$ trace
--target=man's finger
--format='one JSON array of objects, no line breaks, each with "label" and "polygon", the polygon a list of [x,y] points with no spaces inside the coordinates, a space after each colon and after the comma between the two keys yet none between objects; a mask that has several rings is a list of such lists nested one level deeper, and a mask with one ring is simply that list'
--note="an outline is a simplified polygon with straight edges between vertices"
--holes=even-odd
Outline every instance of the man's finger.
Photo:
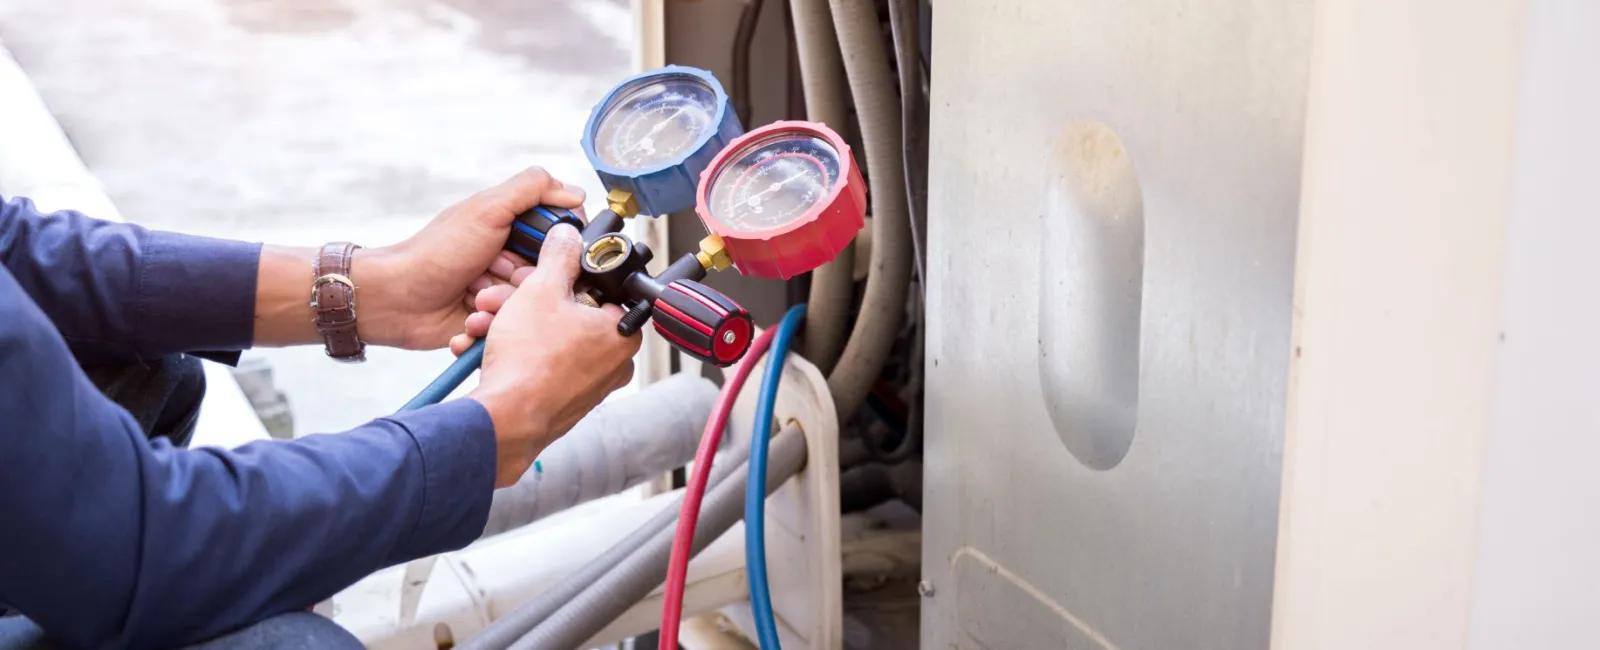
[{"label": "man's finger", "polygon": [[465,319],[464,326],[466,336],[475,338],[487,336],[494,319],[494,314],[487,312],[474,312]]},{"label": "man's finger", "polygon": [[538,205],[544,197],[557,182],[543,168],[535,166],[524,170],[495,186],[480,192],[473,197],[473,201],[481,203],[481,207],[503,210],[510,215],[520,214]]},{"label": "man's finger", "polygon": [[473,307],[481,312],[496,313],[501,309],[509,297],[514,293],[515,289],[512,285],[500,284],[481,291],[477,295]]},{"label": "man's finger", "polygon": [[495,279],[488,275],[481,275],[470,283],[467,288],[468,292],[473,293],[480,292],[495,285]]},{"label": "man's finger", "polygon": [[580,271],[579,260],[583,250],[583,243],[577,230],[567,224],[563,223],[555,226],[548,231],[539,253],[539,261],[532,272],[530,278],[522,283],[525,289],[532,288],[543,297],[565,300],[571,300],[573,284]]},{"label": "man's finger", "polygon": [[475,342],[474,338],[465,334],[458,334],[451,338],[449,345],[452,354],[459,357],[462,354]]},{"label": "man's finger", "polygon": [[511,274],[509,281],[512,286],[520,286],[529,277],[533,275],[536,267],[530,266],[526,266],[519,268]]},{"label": "man's finger", "polygon": [[526,262],[517,263],[521,258],[510,252],[501,252],[489,266],[487,275],[501,281],[508,281],[515,270],[521,266],[528,266]]},{"label": "man's finger", "polygon": [[555,180],[551,187],[545,191],[542,202],[557,207],[575,209],[581,208],[586,196],[585,191],[579,186],[562,184]]}]

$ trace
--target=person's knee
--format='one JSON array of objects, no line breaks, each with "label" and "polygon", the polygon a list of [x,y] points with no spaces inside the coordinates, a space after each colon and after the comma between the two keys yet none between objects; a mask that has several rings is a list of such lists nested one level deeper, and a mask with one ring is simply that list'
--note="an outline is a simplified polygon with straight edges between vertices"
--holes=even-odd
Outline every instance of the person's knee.
[{"label": "person's knee", "polygon": [[146,363],[137,362],[92,366],[84,369],[91,380],[105,395],[129,412],[149,438],[165,437],[176,446],[186,446],[191,438],[206,389],[205,371],[201,359],[186,355],[171,355]]},{"label": "person's knee", "polygon": [[156,426],[157,435],[166,435],[177,446],[186,446],[191,438],[207,388],[206,376],[202,360],[196,357],[185,355],[175,355],[163,358],[163,371],[171,374],[170,380],[172,387],[168,404]]}]

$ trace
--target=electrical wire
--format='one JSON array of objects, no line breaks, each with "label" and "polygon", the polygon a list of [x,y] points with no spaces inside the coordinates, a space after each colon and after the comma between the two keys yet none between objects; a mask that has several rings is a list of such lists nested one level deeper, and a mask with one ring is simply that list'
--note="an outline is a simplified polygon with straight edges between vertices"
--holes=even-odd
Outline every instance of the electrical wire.
[{"label": "electrical wire", "polygon": [[741,125],[749,126],[752,110],[750,84],[750,55],[764,0],[745,0],[736,28],[732,56],[733,104]]},{"label": "electrical wire", "polygon": [[685,496],[678,520],[669,562],[664,591],[659,646],[663,650],[676,650],[689,562],[698,519],[707,484],[728,417],[739,394],[756,364],[771,345],[778,330],[769,328],[753,341],[744,359],[725,383],[706,426],[685,491]]},{"label": "electrical wire", "polygon": [[921,141],[920,132],[921,76],[917,26],[913,24],[916,19],[916,8],[912,0],[889,0],[889,18],[901,96],[902,162],[905,169],[905,188],[914,258],[914,265],[920,290],[925,290],[926,277],[922,230],[925,214],[925,196],[921,190],[918,148]]},{"label": "electrical wire", "polygon": [[443,372],[399,410],[403,412],[419,409],[442,401],[480,367],[483,358],[486,339],[479,339]]},{"label": "electrical wire", "polygon": [[777,395],[788,351],[794,335],[804,320],[807,305],[802,304],[791,308],[778,326],[761,386],[754,420],[749,465],[752,479],[747,485],[758,486],[753,489],[747,487],[745,503],[745,534],[746,568],[754,620],[761,650],[779,650],[781,646],[777,632],[768,581],[764,530],[765,502],[764,481],[756,478],[766,476],[769,444]]}]

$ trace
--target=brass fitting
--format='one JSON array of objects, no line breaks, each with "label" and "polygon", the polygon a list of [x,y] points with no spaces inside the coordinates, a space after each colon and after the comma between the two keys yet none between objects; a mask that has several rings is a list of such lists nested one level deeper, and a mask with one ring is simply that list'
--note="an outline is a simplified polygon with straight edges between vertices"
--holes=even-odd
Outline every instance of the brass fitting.
[{"label": "brass fitting", "polygon": [[724,242],[717,234],[711,234],[699,241],[700,251],[695,256],[705,270],[713,270],[720,271],[732,267],[732,262]]},{"label": "brass fitting", "polygon": [[624,218],[630,218],[637,215],[639,211],[639,206],[635,197],[629,192],[619,189],[609,191],[606,198],[609,210]]},{"label": "brass fitting", "polygon": [[620,265],[628,255],[629,249],[627,240],[617,235],[608,235],[597,240],[588,246],[585,254],[587,263],[592,270],[601,272],[608,271]]}]

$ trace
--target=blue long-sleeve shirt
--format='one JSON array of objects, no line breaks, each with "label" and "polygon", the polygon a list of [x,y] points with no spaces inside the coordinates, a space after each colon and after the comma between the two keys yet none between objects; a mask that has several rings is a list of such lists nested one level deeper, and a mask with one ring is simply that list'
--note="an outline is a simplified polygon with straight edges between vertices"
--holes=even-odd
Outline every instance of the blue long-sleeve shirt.
[{"label": "blue long-sleeve shirt", "polygon": [[311,606],[376,569],[465,545],[477,537],[485,523],[493,489],[495,448],[492,423],[482,405],[468,398],[384,418],[344,433],[248,444],[235,450],[173,448],[163,440],[150,443],[127,412],[102,395],[79,368],[79,362],[148,359],[179,352],[237,353],[252,341],[258,245],[151,231],[65,212],[42,215],[26,200],[0,201],[0,599],[70,646],[89,648],[169,647],[204,640],[273,615]]}]

